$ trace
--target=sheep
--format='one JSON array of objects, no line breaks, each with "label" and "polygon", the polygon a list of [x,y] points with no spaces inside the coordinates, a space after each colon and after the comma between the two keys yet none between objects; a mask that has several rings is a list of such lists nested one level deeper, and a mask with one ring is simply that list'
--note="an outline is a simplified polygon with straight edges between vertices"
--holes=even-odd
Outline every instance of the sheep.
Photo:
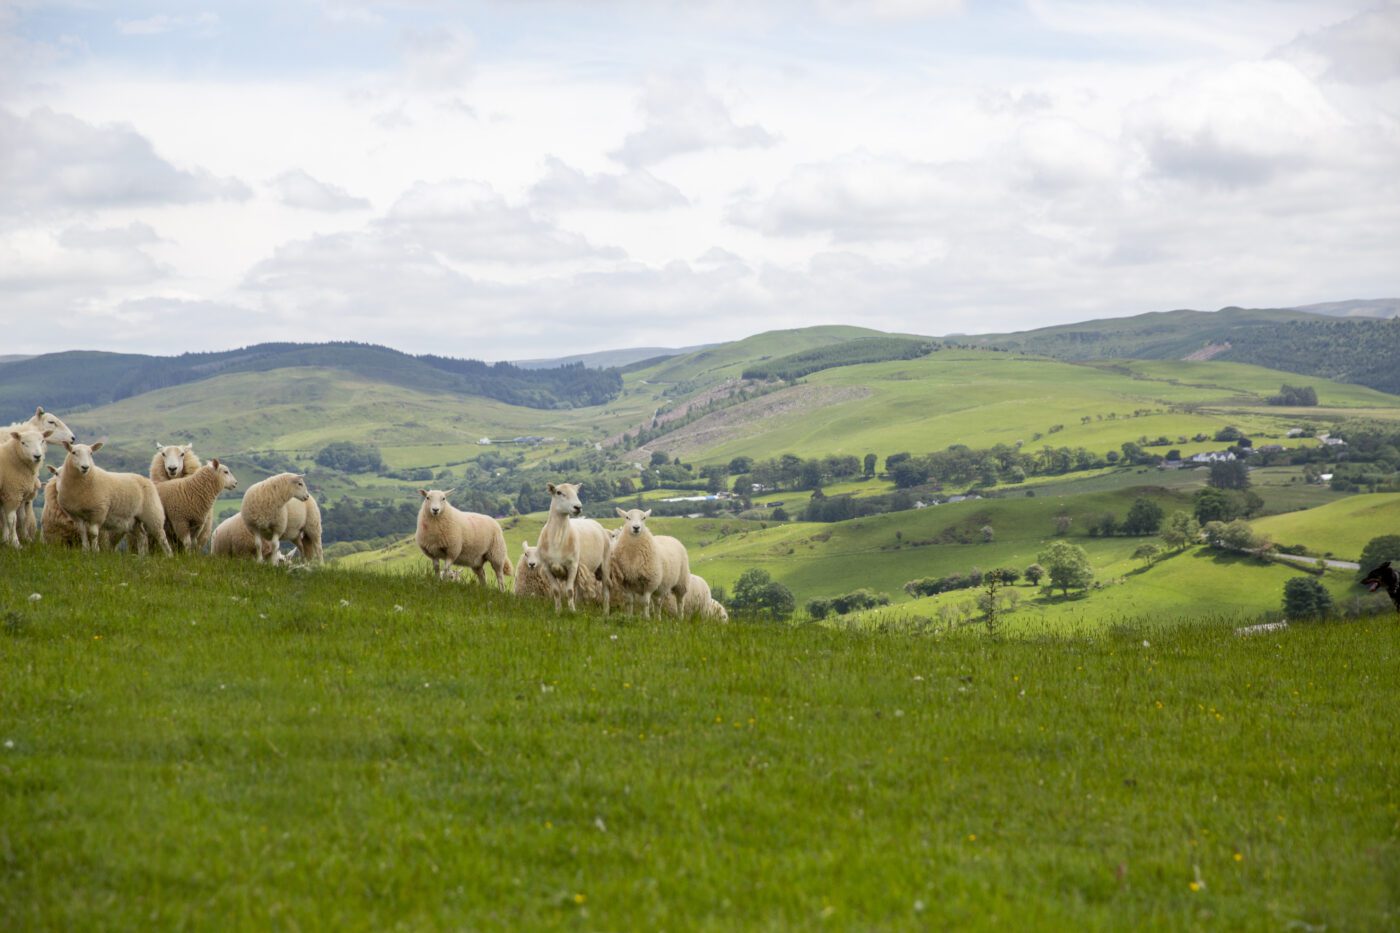
[{"label": "sheep", "polygon": [[[537,547],[532,545],[527,541],[522,541],[522,553],[515,567],[514,595],[522,597],[549,598],[552,594],[548,580],[542,569]],[[581,573],[576,576],[576,590],[578,598],[586,605],[602,606],[602,589],[600,581],[589,573]]]},{"label": "sheep", "polygon": [[194,454],[191,444],[179,445],[163,445],[156,441],[156,452],[153,456],[149,470],[149,478],[157,484],[187,476],[199,469],[202,464],[198,456]]},{"label": "sheep", "polygon": [[[19,531],[24,524],[19,511],[33,500],[38,472],[46,451],[48,438],[54,433],[50,430],[41,431],[23,424],[18,430],[11,430],[0,445],[0,540],[16,548],[21,547]],[[29,511],[32,519],[32,505],[28,505]]]},{"label": "sheep", "polygon": [[[244,522],[241,513],[234,513],[219,524],[213,533],[211,541],[211,553],[216,556],[237,557],[254,557],[257,553],[257,544],[252,533]],[[264,558],[271,560],[274,565],[283,563],[287,560],[279,549],[275,549],[270,542],[264,541],[262,547]]]},{"label": "sheep", "polygon": [[51,442],[56,444],[76,442],[76,435],[56,416],[38,406],[33,416],[25,421],[12,424],[5,429],[6,433],[0,436],[8,436],[8,431],[20,431],[27,427],[33,428],[41,432],[46,431],[51,432]]},{"label": "sheep", "polygon": [[294,498],[303,502],[311,497],[303,475],[288,472],[275,475],[249,487],[243,498],[240,513],[255,542],[255,556],[259,562],[263,562],[269,554],[264,545],[270,541],[273,551],[277,551],[280,538],[285,534],[288,524],[287,503]]},{"label": "sheep", "polygon": [[708,582],[698,575],[691,573],[684,600],[677,613],[677,604],[673,596],[669,594],[665,597],[665,605],[668,611],[675,613],[684,618],[695,618],[715,621],[728,622],[727,610],[717,601],[713,599]]},{"label": "sheep", "polygon": [[156,489],[165,512],[166,527],[173,540],[186,550],[196,550],[199,534],[212,512],[215,500],[223,491],[237,488],[237,480],[227,466],[215,458],[190,474],[156,484]]},{"label": "sheep", "polygon": [[44,504],[41,517],[42,528],[41,539],[46,545],[79,548],[82,544],[77,527],[73,520],[59,505],[59,471],[50,466],[46,466],[51,475],[44,488]]},{"label": "sheep", "polygon": [[504,577],[513,573],[502,529],[496,519],[483,514],[458,510],[448,501],[449,491],[419,489],[422,500],[414,539],[421,551],[432,560],[434,572],[441,579],[443,560],[449,569],[455,565],[470,567],[480,584],[487,585],[483,567],[488,563],[492,566],[498,591],[505,592]]},{"label": "sheep", "polygon": [[[619,508],[615,510],[624,520],[611,553],[610,584],[626,596],[629,613],[635,611],[636,602],[641,601],[643,616],[649,618],[654,601],[658,610],[669,607],[670,611],[680,614],[686,604],[686,598],[690,583],[689,559],[684,545],[674,537],[653,534],[644,524],[652,512],[635,509],[625,511]],[[673,604],[666,603],[667,597],[675,599]]]},{"label": "sheep", "polygon": [[63,442],[68,453],[59,476],[59,506],[75,521],[84,550],[100,550],[102,546],[101,532],[106,531],[117,537],[135,532],[133,539],[139,553],[146,553],[148,539],[153,539],[168,557],[172,552],[164,531],[164,510],[154,484],[148,477],[130,473],[111,473],[96,466],[91,455],[102,448],[104,441],[89,445]]},{"label": "sheep", "polygon": [[609,613],[610,591],[607,569],[612,540],[600,524],[582,517],[582,506],[577,493],[582,484],[548,483],[546,488],[552,499],[548,517],[537,541],[539,556],[554,599],[556,613],[560,612],[562,599],[566,593],[570,612],[576,611],[577,578],[580,571],[592,575],[601,582],[604,614]]},{"label": "sheep", "polygon": [[305,500],[291,499],[286,503],[287,525],[283,539],[295,545],[300,560],[312,563],[319,563],[323,561],[322,527],[321,515],[318,504],[312,495]]}]

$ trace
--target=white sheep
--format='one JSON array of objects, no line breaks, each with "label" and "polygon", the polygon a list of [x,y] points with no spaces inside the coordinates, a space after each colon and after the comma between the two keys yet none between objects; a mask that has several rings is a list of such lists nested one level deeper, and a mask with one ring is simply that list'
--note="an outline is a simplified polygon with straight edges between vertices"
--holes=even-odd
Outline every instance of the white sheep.
[{"label": "white sheep", "polygon": [[[27,425],[8,432],[0,446],[0,541],[16,548],[21,546],[19,530],[25,524],[20,515],[20,510],[33,501],[38,474],[46,451],[48,438],[52,435],[51,431],[40,431]],[[30,504],[28,508],[32,519],[33,508]]]},{"label": "white sheep", "polygon": [[196,550],[199,546],[198,539],[200,531],[212,513],[215,501],[222,492],[237,488],[237,480],[227,466],[214,458],[190,474],[156,484],[157,492],[165,512],[166,527],[173,540],[186,550]]},{"label": "white sheep", "polygon": [[482,585],[486,584],[484,566],[489,563],[493,569],[498,590],[505,592],[505,576],[513,574],[502,529],[496,519],[483,514],[458,510],[448,500],[451,491],[419,489],[423,500],[418,517],[415,540],[421,551],[432,561],[435,574],[442,578],[444,560],[448,569],[456,565],[469,567]]},{"label": "white sheep", "polygon": [[[653,534],[645,524],[652,512],[635,509],[625,511],[618,507],[617,514],[624,519],[611,549],[610,584],[627,598],[629,613],[634,612],[637,602],[641,603],[643,617],[650,617],[653,603],[657,605],[658,613],[665,607],[678,614],[684,606],[690,582],[689,559],[684,545],[673,537]],[[674,599],[674,603],[667,603],[668,597]]]},{"label": "white sheep", "polygon": [[286,503],[287,517],[287,526],[282,539],[293,544],[296,548],[298,557],[304,562],[319,563],[323,561],[322,525],[321,511],[313,495],[303,501],[293,498]]},{"label": "white sheep", "polygon": [[288,516],[287,503],[293,499],[305,501],[311,497],[303,475],[288,472],[275,475],[249,487],[243,498],[240,513],[255,542],[255,557],[262,563],[268,555],[264,545],[270,541],[274,553],[278,548],[279,542],[287,530]]},{"label": "white sheep", "polygon": [[[213,533],[211,543],[211,553],[216,556],[247,558],[255,557],[258,552],[258,543],[244,521],[241,513],[234,513],[219,524]],[[269,540],[262,543],[263,558],[271,560],[273,564],[283,563],[287,560],[279,549],[275,549]]]},{"label": "white sheep", "polygon": [[91,446],[64,442],[68,455],[59,476],[59,506],[74,520],[84,549],[101,550],[101,532],[111,533],[113,541],[130,534],[138,552],[146,553],[148,540],[155,540],[168,557],[172,551],[164,532],[164,511],[154,484],[147,477],[136,474],[108,472],[95,465],[92,454],[102,448],[104,442],[99,441]]},{"label": "white sheep", "polygon": [[192,444],[176,445],[163,445],[156,441],[156,451],[152,459],[149,470],[149,478],[157,484],[190,475],[202,465],[200,459],[193,453]]},{"label": "white sheep", "polygon": [[577,578],[581,573],[593,575],[601,584],[604,614],[609,612],[610,591],[607,571],[611,539],[601,525],[590,519],[582,518],[582,506],[577,493],[582,484],[550,483],[546,486],[552,500],[547,521],[538,539],[539,558],[550,586],[556,613],[560,611],[562,599],[566,594],[570,611],[576,611]]},{"label": "white sheep", "polygon": [[[678,613],[682,618],[694,618],[728,622],[727,610],[718,601],[714,600],[708,582],[697,574],[691,573],[685,596]],[[673,596],[668,593],[665,602],[668,611],[677,612],[676,603]]]},{"label": "white sheep", "polygon": [[42,528],[41,539],[46,545],[79,548],[82,542],[76,525],[71,518],[58,504],[59,494],[59,482],[58,471],[51,466],[46,466],[51,475],[44,488],[44,504],[41,517]]},{"label": "white sheep", "polygon": [[32,428],[42,432],[47,431],[51,432],[50,443],[57,444],[76,442],[76,436],[63,421],[38,405],[33,416],[25,421],[19,422],[8,426],[2,436],[8,436],[8,431],[19,431],[26,427]]}]

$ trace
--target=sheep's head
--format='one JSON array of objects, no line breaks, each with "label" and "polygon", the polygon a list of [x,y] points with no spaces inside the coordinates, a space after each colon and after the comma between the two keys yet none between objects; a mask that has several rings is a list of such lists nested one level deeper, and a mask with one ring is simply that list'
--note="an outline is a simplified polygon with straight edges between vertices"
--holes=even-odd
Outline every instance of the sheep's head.
[{"label": "sheep's head", "polygon": [[66,461],[71,461],[80,474],[87,474],[95,466],[92,454],[101,449],[105,442],[99,441],[91,445],[87,445],[69,442],[64,442],[63,446],[69,452]]},{"label": "sheep's head", "polygon": [[47,442],[52,432],[48,431],[41,432],[33,428],[27,427],[19,431],[10,431],[10,438],[18,445],[22,458],[28,459],[37,464],[42,461],[47,448]]},{"label": "sheep's head", "polygon": [[42,431],[47,431],[51,433],[53,442],[60,443],[66,441],[71,443],[76,441],[76,436],[67,425],[54,415],[46,411],[39,405],[31,421],[32,425]]},{"label": "sheep's head", "polygon": [[531,570],[539,569],[540,563],[537,546],[532,546],[527,542],[522,542],[522,551],[520,563]]},{"label": "sheep's head", "polygon": [[551,497],[551,511],[570,516],[581,516],[583,511],[578,492],[583,484],[549,483],[546,488]]},{"label": "sheep's head", "polygon": [[433,516],[438,516],[447,511],[449,507],[448,498],[452,491],[433,490],[419,489],[420,494],[424,500],[424,507]]},{"label": "sheep's head", "polygon": [[212,458],[208,465],[214,469],[219,475],[222,485],[222,490],[232,490],[237,488],[238,482],[231,470],[217,458]]},{"label": "sheep's head", "polygon": [[167,445],[163,446],[157,443],[157,456],[160,460],[166,476],[171,479],[180,477],[183,473],[185,452],[190,449],[189,445]]},{"label": "sheep's head", "polygon": [[288,474],[291,478],[292,497],[304,502],[311,498],[309,490],[306,484],[304,475],[298,474]]},{"label": "sheep's head", "polygon": [[620,508],[616,508],[618,516],[624,519],[624,523],[619,530],[634,536],[641,536],[646,529],[645,523],[651,514],[651,510],[645,510],[633,509],[624,511]]}]

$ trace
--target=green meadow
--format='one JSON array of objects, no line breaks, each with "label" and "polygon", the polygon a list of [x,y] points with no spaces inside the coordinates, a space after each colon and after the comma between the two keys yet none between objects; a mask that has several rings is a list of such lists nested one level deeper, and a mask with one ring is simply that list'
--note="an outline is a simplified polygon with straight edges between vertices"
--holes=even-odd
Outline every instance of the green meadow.
[{"label": "green meadow", "polygon": [[944,928],[1008,924],[1020,929],[1390,929],[1400,922],[1400,760],[1393,739],[1400,724],[1391,689],[1400,677],[1400,626],[1385,616],[1239,638],[1219,621],[1163,627],[1148,620],[1091,636],[990,639],[974,628],[936,637],[754,624],[704,625],[566,616],[477,587],[339,569],[297,572],[203,558],[143,559],[38,550],[0,553],[0,908],[9,929],[175,928],[314,929],[457,928]]},{"label": "green meadow", "polygon": [[1400,493],[1375,493],[1349,496],[1312,509],[1265,517],[1252,523],[1256,531],[1279,544],[1305,544],[1315,554],[1330,553],[1341,559],[1356,560],[1371,539],[1380,535],[1400,533]]}]

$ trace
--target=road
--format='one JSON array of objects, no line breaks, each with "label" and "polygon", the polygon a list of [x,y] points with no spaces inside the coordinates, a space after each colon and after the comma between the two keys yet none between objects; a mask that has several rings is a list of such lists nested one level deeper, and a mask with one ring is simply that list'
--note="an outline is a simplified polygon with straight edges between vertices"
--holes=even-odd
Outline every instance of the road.
[{"label": "road", "polygon": [[[1275,553],[1270,556],[1274,559],[1281,560],[1303,565],[1315,566],[1319,558]],[[1325,563],[1330,568],[1337,569],[1360,570],[1359,563],[1340,560],[1326,559]]]}]

